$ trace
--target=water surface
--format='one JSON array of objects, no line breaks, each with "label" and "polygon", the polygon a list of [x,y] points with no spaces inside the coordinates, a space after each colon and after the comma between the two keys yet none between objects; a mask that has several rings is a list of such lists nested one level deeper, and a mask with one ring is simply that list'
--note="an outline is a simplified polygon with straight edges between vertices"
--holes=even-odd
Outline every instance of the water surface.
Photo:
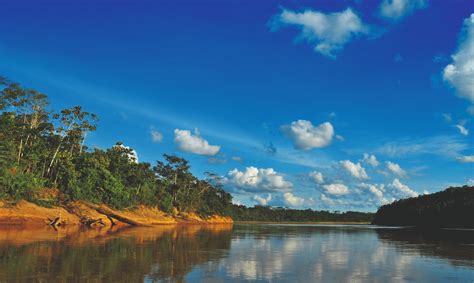
[{"label": "water surface", "polygon": [[240,225],[215,225],[163,226],[148,228],[85,230],[70,229],[56,231],[50,228],[31,230],[8,228],[0,228],[0,282],[95,282],[99,281],[114,282],[143,282],[166,281],[189,282],[203,281],[210,282],[239,282],[243,281],[276,282],[474,282],[474,231],[418,231],[367,226],[281,225]]}]

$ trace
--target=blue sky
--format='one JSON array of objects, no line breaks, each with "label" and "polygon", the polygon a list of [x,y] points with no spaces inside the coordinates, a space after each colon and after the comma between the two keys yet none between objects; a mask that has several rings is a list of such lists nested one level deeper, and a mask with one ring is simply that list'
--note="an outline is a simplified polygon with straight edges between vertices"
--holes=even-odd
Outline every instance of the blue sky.
[{"label": "blue sky", "polygon": [[0,74],[48,94],[55,109],[79,105],[100,116],[99,128],[88,140],[88,146],[106,148],[120,141],[136,150],[140,161],[155,162],[164,153],[174,153],[189,159],[194,173],[199,176],[210,170],[223,176],[226,189],[234,194],[234,202],[249,205],[260,204],[301,208],[374,211],[379,205],[399,198],[441,190],[449,186],[474,182],[474,140],[472,135],[474,107],[474,4],[470,0],[290,1],[184,1],[1,1],[3,14],[0,18]]}]

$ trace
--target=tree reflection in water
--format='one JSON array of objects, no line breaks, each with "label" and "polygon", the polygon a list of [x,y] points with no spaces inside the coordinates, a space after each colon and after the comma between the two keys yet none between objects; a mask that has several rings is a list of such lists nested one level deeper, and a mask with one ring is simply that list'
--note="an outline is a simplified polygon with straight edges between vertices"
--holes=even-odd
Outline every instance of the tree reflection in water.
[{"label": "tree reflection in water", "polygon": [[141,228],[89,230],[79,231],[73,229],[56,231],[50,229],[36,230],[0,229],[0,282],[11,281],[70,282],[99,281],[108,282],[175,281],[215,281],[330,282],[365,282],[370,281],[387,282],[414,281],[431,282],[464,281],[474,278],[474,231],[420,231],[404,229],[389,229],[371,226],[277,225],[197,225],[179,226]]},{"label": "tree reflection in water", "polygon": [[139,282],[145,280],[173,279],[177,281],[183,281],[184,277],[194,266],[209,262],[218,261],[225,256],[230,247],[232,226],[226,225],[189,225],[187,226],[161,226],[150,228],[131,228],[114,230],[56,231],[50,229],[36,230],[0,230],[0,282],[16,280],[48,282],[52,281],[75,282],[82,281],[129,282]]},{"label": "tree reflection in water", "polygon": [[377,229],[376,231],[379,238],[382,242],[393,245],[403,253],[411,253],[424,256],[435,257],[449,260],[453,265],[466,266],[474,266],[474,230],[440,230],[394,229]]}]

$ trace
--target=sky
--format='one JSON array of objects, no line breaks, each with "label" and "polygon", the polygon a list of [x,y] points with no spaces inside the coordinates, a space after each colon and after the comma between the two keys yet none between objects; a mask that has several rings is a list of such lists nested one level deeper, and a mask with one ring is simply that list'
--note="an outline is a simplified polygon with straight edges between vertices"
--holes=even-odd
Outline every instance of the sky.
[{"label": "sky", "polygon": [[135,150],[140,161],[154,164],[165,153],[179,155],[189,160],[192,172],[202,178],[207,171],[222,175],[225,189],[232,193],[234,203],[252,206],[257,204],[307,209],[375,211],[379,206],[397,199],[436,192],[448,187],[474,183],[474,3],[470,0],[355,0],[327,1],[176,0],[172,1],[130,0],[80,0],[0,0],[2,15],[0,19],[0,74],[49,95],[52,107],[57,110],[77,105],[100,116],[99,127],[87,140],[88,147],[107,148],[119,141]]}]

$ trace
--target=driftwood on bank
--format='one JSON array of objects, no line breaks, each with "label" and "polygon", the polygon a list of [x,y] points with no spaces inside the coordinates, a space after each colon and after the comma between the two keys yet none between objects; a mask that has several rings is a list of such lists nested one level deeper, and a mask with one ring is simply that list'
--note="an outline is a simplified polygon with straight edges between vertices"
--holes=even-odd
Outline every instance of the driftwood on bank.
[{"label": "driftwood on bank", "polygon": [[85,225],[89,227],[94,227],[98,225],[102,226],[106,226],[106,224],[100,218],[98,219],[84,219],[81,221],[83,225]]},{"label": "driftwood on bank", "polygon": [[143,224],[126,217],[118,215],[119,214],[114,213],[114,212],[102,207],[95,207],[96,211],[107,216],[108,217],[122,222],[133,226],[144,226]]},{"label": "driftwood on bank", "polygon": [[57,217],[54,219],[49,219],[48,217],[49,222],[48,225],[55,227],[59,226],[61,225],[60,218],[61,217]]},{"label": "driftwood on bank", "polygon": [[114,221],[114,219],[107,215],[107,217],[111,224],[111,226],[115,226],[116,225]]}]

